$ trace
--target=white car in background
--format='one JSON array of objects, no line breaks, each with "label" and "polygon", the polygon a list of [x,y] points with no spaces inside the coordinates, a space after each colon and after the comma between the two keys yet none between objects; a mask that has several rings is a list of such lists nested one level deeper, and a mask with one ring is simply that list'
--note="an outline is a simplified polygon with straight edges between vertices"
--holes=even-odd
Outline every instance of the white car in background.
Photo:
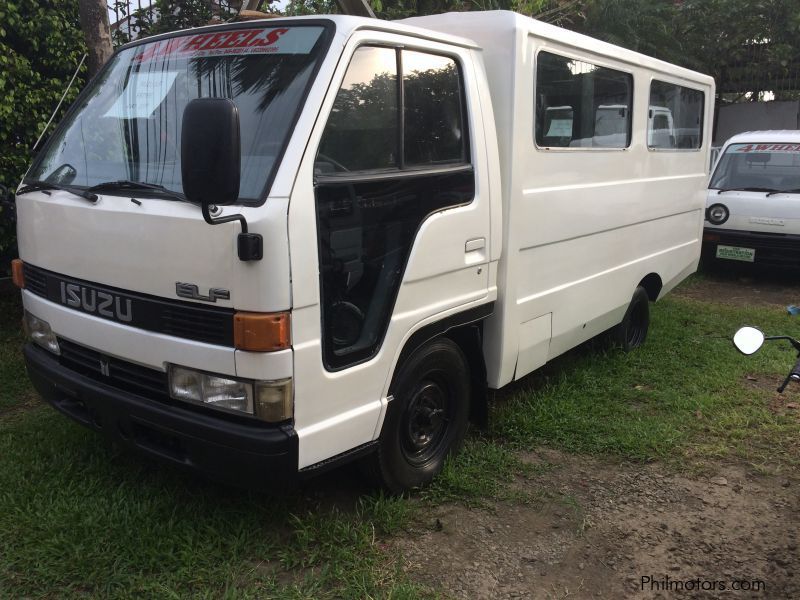
[{"label": "white car in background", "polygon": [[708,191],[703,242],[703,259],[705,263],[752,263],[764,266],[787,267],[800,267],[800,130],[746,132],[733,137],[725,144],[712,176]]}]

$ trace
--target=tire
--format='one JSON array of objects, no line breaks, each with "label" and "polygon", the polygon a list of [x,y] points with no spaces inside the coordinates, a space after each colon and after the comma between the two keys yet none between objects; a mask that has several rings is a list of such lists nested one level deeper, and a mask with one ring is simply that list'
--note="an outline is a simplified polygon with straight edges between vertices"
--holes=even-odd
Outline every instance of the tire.
[{"label": "tire", "polygon": [[649,326],[649,296],[643,287],[639,286],[635,291],[622,322],[613,329],[612,338],[613,342],[625,352],[629,352],[639,347],[645,342]]},{"label": "tire", "polygon": [[462,444],[468,424],[470,391],[470,380],[467,360],[458,345],[450,339],[441,338],[428,343],[413,353],[399,369],[392,387],[393,398],[388,406],[376,452],[367,458],[363,466],[371,480],[389,492],[397,494],[427,485],[440,473],[448,456],[456,452]]}]

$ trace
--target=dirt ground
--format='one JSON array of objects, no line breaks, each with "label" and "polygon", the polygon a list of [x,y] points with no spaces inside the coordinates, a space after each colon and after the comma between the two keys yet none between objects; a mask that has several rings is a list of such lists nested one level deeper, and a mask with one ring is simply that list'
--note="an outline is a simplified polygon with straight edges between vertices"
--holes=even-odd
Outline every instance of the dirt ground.
[{"label": "dirt ground", "polygon": [[800,305],[800,276],[796,273],[783,275],[774,273],[762,274],[744,271],[727,273],[717,272],[710,276],[692,282],[672,292],[678,295],[699,300],[742,306],[779,306],[785,309],[789,305]]},{"label": "dirt ground", "polygon": [[[590,458],[543,450],[525,458],[533,463],[550,465],[545,475],[518,484],[521,490],[535,494],[547,488],[549,497],[531,504],[497,504],[486,509],[445,506],[435,510],[423,528],[398,541],[413,578],[456,598],[613,598],[719,597],[800,598],[798,548],[800,509],[800,479],[793,476],[763,476],[744,465],[719,465],[714,474],[700,477],[662,473],[658,465],[607,464]],[[714,585],[717,593],[686,591],[690,587],[707,588]],[[749,591],[731,591],[733,586],[753,588]]]},{"label": "dirt ground", "polygon": [[[708,465],[703,475],[669,472],[662,466],[608,462],[544,449],[524,457],[540,475],[516,482],[516,491],[533,501],[498,503],[478,509],[449,504],[435,509],[419,527],[396,541],[411,577],[453,598],[484,599],[526,598],[537,599],[566,598],[800,598],[800,473],[763,474],[750,465],[731,462]],[[778,307],[800,302],[800,286],[795,281],[783,282],[740,275],[701,280],[675,292],[686,297],[736,304],[769,304]],[[744,384],[761,385],[756,375]]]}]

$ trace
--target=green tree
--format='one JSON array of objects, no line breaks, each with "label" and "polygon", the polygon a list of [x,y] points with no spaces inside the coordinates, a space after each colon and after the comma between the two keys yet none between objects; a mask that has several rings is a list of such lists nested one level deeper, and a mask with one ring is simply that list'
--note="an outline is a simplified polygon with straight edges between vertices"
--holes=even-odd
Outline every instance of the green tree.
[{"label": "green tree", "polygon": [[674,63],[686,62],[680,36],[676,35],[676,28],[680,11],[676,3],[671,0],[588,0],[583,7],[582,19],[577,21],[575,28],[581,32],[608,42]]},{"label": "green tree", "polygon": [[583,10],[583,21],[576,21],[578,30],[612,43],[711,75],[715,78],[720,98],[731,100],[743,99],[758,100],[761,92],[774,92],[777,99],[797,99],[800,89],[800,9],[796,0],[685,0],[681,3],[670,0],[586,0]]},{"label": "green tree", "polygon": [[[19,184],[32,159],[31,149],[57,104],[85,51],[83,36],[80,29],[77,2],[73,0],[1,0],[0,5],[0,184],[13,190]],[[4,270],[14,249],[15,233],[11,208],[7,205],[0,208],[0,271]],[[64,101],[65,108],[75,99],[83,83],[85,67]]]},{"label": "green tree", "polygon": [[[535,16],[547,22],[565,25],[574,21],[581,15],[581,0],[368,0],[379,19],[391,20],[448,12],[461,12],[473,10],[510,10],[531,16]],[[285,11],[287,15],[325,14],[341,12],[335,0],[293,0],[287,4]]]},{"label": "green tree", "polygon": [[235,18],[242,8],[253,8],[264,11],[269,11],[272,0],[261,0],[257,2],[246,2],[242,0],[152,0],[148,6],[130,11],[131,5],[130,0],[117,0],[108,4],[123,18],[128,18],[128,27],[118,29],[113,33],[116,44],[129,42],[132,37],[142,37],[194,27],[202,26],[214,22],[222,22]]},{"label": "green tree", "polygon": [[771,91],[786,99],[797,98],[800,91],[800,6],[796,0],[686,0],[679,8],[680,35],[687,57],[686,66],[711,74],[717,82],[718,91],[731,100],[742,99],[746,96],[751,100],[759,100],[759,92]]}]

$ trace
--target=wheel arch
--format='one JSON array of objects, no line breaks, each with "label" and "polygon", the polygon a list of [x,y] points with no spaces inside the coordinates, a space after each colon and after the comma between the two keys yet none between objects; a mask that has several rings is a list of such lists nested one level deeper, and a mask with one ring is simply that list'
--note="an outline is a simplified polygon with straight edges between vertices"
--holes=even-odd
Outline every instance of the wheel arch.
[{"label": "wheel arch", "polygon": [[404,363],[415,351],[438,337],[446,337],[456,343],[464,354],[467,361],[470,374],[470,420],[476,425],[484,429],[488,424],[488,415],[487,394],[488,388],[486,367],[482,349],[483,339],[483,322],[493,311],[495,303],[491,302],[447,317],[434,323],[429,324],[414,332],[405,343],[396,362],[389,390],[391,394],[395,386],[397,374]]},{"label": "wheel arch", "polygon": [[663,287],[663,283],[661,277],[656,273],[649,273],[638,283],[637,287],[641,287],[644,288],[651,302],[655,302],[658,298]]}]

